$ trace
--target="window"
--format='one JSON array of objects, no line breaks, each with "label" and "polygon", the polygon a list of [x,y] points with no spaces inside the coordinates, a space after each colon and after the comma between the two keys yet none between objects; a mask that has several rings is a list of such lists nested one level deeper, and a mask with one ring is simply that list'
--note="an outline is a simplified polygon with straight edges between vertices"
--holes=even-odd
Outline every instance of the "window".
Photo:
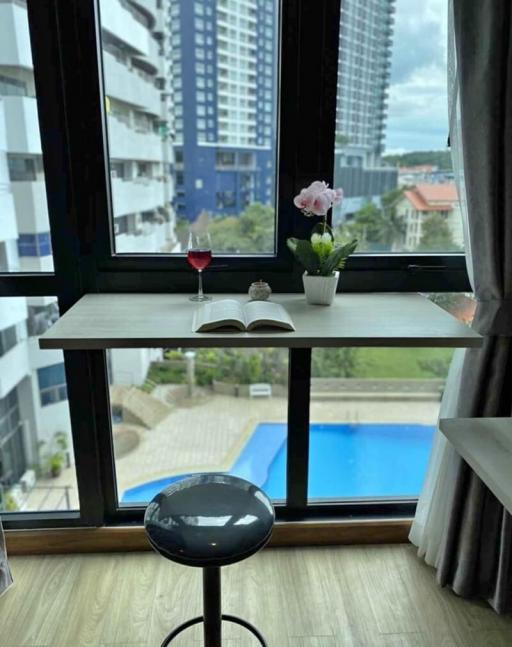
[{"label": "window", "polygon": [[[395,10],[381,20],[379,5],[367,6],[357,28],[354,19],[364,4],[355,2],[346,7],[341,17],[342,33],[358,38],[360,45],[350,38],[341,37],[339,51],[338,108],[336,122],[335,163],[335,184],[344,188],[346,199],[335,211],[333,221],[344,237],[357,237],[359,242],[358,252],[387,253],[393,252],[424,253],[461,252],[463,247],[462,220],[450,153],[446,148],[448,128],[446,73],[447,61],[447,0],[441,2],[434,18],[425,5],[414,7],[414,20],[411,20],[411,7],[403,0],[399,0]],[[411,57],[408,43],[422,37],[424,26],[436,24],[435,44],[418,60]],[[406,214],[412,209],[417,213],[419,228],[414,226]],[[374,35],[372,25],[378,20],[382,28]],[[343,100],[352,94],[357,100],[350,104]],[[355,64],[350,64],[350,58],[365,51],[365,55],[355,57]]]},{"label": "window", "polygon": [[[224,471],[247,478],[259,485],[274,499],[282,499],[285,486],[284,471],[287,435],[286,423],[288,362],[286,349],[217,349],[113,349],[109,354],[110,397],[118,499],[121,505],[144,505],[164,486],[191,472],[202,471]],[[144,460],[144,456],[152,456],[151,461]]]},{"label": "window", "polygon": [[49,227],[42,157],[31,50],[28,29],[27,9],[24,5],[7,2],[0,5],[0,42],[3,46],[0,61],[0,210],[1,217],[0,234],[0,266],[2,272],[47,272],[53,269],[51,251],[44,255],[32,254],[23,256],[19,254],[20,240],[25,236],[37,236],[41,232],[48,232]]},{"label": "window", "polygon": [[45,406],[59,402],[67,399],[67,390],[65,380],[64,365],[61,363],[41,368],[37,370],[39,389],[41,401],[41,405]]},{"label": "window", "polygon": [[[313,349],[312,402],[300,372],[309,368],[308,353],[295,348],[289,353],[271,349],[213,349],[212,353],[190,348],[86,350],[62,353],[38,349],[37,340],[62,310],[70,308],[85,292],[180,292],[184,299],[198,287],[184,257],[189,228],[201,214],[210,219],[215,259],[205,275],[205,289],[213,293],[246,291],[250,277],[267,279],[275,291],[301,292],[301,270],[286,251],[286,236],[304,234],[310,224],[293,208],[293,197],[303,184],[317,178],[332,182],[333,158],[349,179],[368,168],[379,170],[391,151],[390,130],[383,121],[367,131],[364,123],[382,109],[373,87],[389,84],[388,123],[392,126],[394,74],[388,59],[367,78],[354,78],[354,68],[367,65],[370,2],[356,37],[341,41],[340,74],[336,74],[337,45],[329,25],[340,19],[336,2],[324,2],[320,13],[308,1],[252,3],[232,0],[227,12],[248,19],[243,30],[238,19],[227,29],[217,23],[214,0],[162,2],[163,16],[153,16],[154,2],[149,2],[127,22],[113,19],[119,9],[126,18],[125,2],[100,2],[100,25],[96,25],[95,3],[30,3],[31,40],[25,30],[16,42],[34,44],[34,69],[27,52],[13,51],[15,65],[0,68],[0,75],[24,84],[1,83],[0,123],[6,123],[7,138],[0,134],[0,269],[24,273],[0,278],[0,509],[31,511],[30,525],[104,525],[142,521],[142,508],[157,480],[173,478],[197,468],[232,470],[250,442],[261,442],[268,471],[257,479],[274,499],[280,519],[299,509],[301,518],[348,514],[343,497],[361,498],[330,487],[317,490],[310,470],[310,495],[297,501],[296,490],[304,485],[307,471],[287,433],[288,372],[294,401],[289,411],[304,442],[309,409],[312,438],[322,425],[391,424],[430,425],[436,404],[430,391],[413,418],[403,386],[398,399],[389,405],[390,387],[403,377],[383,373],[383,365],[397,364],[388,349],[356,349],[356,373],[349,376],[351,358]],[[402,212],[410,225],[403,248],[376,247],[373,228],[364,229],[360,255],[350,259],[342,281],[344,291],[408,290],[459,290],[458,298],[469,289],[462,253],[420,252],[424,214],[411,203]],[[372,479],[371,500],[350,507],[350,514],[411,514],[415,501],[411,491],[395,491],[391,502],[380,501],[382,475],[368,471]],[[421,380],[442,385],[449,353],[433,351],[430,358],[411,353],[403,378],[410,384],[421,369]],[[223,435],[212,435],[209,444],[182,429],[212,428],[218,414]],[[195,5],[204,7],[204,46],[194,38]],[[21,2],[0,1],[0,37],[6,11],[28,15]],[[350,129],[362,129],[357,146],[348,143],[337,125],[346,117]],[[388,14],[372,21],[371,38],[379,40],[389,29]],[[349,86],[336,105],[328,90],[337,82]],[[15,147],[13,143],[13,116],[26,119]],[[204,90],[195,83],[195,64],[207,77]],[[383,149],[371,159],[372,142],[382,133]],[[5,524],[22,526],[23,518],[1,513]],[[15,299],[16,313],[5,317],[4,301]],[[399,46],[401,10],[397,3],[395,47]],[[37,81],[41,142],[36,116],[34,77]],[[174,451],[157,452],[164,429],[169,434],[163,442]],[[62,511],[61,519],[37,512],[41,508]],[[325,137],[336,118],[338,138]],[[350,182],[345,178],[346,206],[351,205]],[[430,208],[437,200],[422,193],[414,204],[426,199]],[[363,195],[384,196],[369,184]],[[346,214],[345,228],[354,223],[356,211]],[[301,100],[305,86],[316,101]],[[67,434],[67,450],[61,450],[61,431]],[[272,43],[266,43],[265,26],[272,28]],[[149,466],[153,455],[158,457],[158,473]],[[433,46],[425,49],[424,60],[432,60]],[[342,31],[354,36],[351,23],[342,25]],[[316,441],[311,441],[311,461],[315,460]],[[265,387],[257,394],[250,387],[259,383]],[[55,253],[55,275],[53,270],[50,241]],[[423,7],[408,7],[423,17]],[[299,24],[309,25],[305,39]],[[284,488],[287,465],[290,488]],[[196,45],[205,55],[196,60]],[[362,7],[362,0],[343,7]],[[367,400],[362,418],[362,392]],[[280,41],[283,24],[288,36]],[[396,174],[394,165],[382,167]]]},{"label": "window", "polygon": [[[0,302],[0,423],[0,512],[71,510],[78,508],[78,500],[69,415],[65,393],[66,383],[60,350],[46,353],[38,348],[37,338],[58,316],[55,299],[50,297],[1,297]],[[50,398],[63,402],[55,407],[46,407]],[[60,388],[64,394],[51,395],[51,388]]]},{"label": "window", "polygon": [[[234,24],[226,34],[222,25],[205,18],[211,8],[203,0],[192,3],[193,17],[190,21],[179,15],[179,0],[169,0],[174,35],[167,51],[160,57],[191,61],[196,73],[194,83],[185,83],[188,66],[173,66],[172,75],[165,79],[161,89],[142,86],[138,75],[133,73],[133,65],[140,65],[139,57],[131,52],[133,33],[106,23],[102,32],[104,85],[112,107],[117,101],[126,113],[126,127],[122,127],[113,119],[108,119],[109,148],[111,159],[132,160],[134,155],[142,155],[160,167],[156,175],[165,177],[169,172],[164,163],[175,141],[157,139],[149,127],[133,129],[143,96],[145,118],[150,126],[162,121],[162,104],[170,126],[174,126],[178,143],[186,149],[189,166],[184,165],[185,182],[180,184],[184,189],[179,201],[174,193],[175,179],[172,172],[160,189],[143,193],[132,183],[112,187],[113,217],[115,224],[128,210],[163,209],[169,216],[164,225],[152,227],[148,225],[140,235],[128,241],[114,238],[121,235],[120,227],[113,227],[113,250],[118,254],[171,253],[183,254],[183,238],[180,234],[203,213],[209,213],[218,253],[236,254],[233,243],[226,249],[222,232],[227,217],[253,218],[255,209],[265,209],[265,226],[271,228],[270,235],[265,237],[265,247],[257,247],[263,238],[254,236],[249,227],[239,226],[240,249],[250,248],[255,255],[275,254],[275,210],[276,194],[267,192],[265,173],[274,174],[275,165],[267,167],[267,158],[277,156],[277,144],[270,134],[276,132],[277,82],[276,32],[272,29],[260,29],[257,20],[247,21],[245,0],[238,0],[225,17]],[[263,177],[255,183],[251,202],[235,190],[228,189],[229,198],[217,199],[218,168],[212,143],[222,144],[242,155],[255,147],[259,132],[265,136],[253,154],[255,173],[258,168]],[[213,115],[228,99],[239,106],[263,89],[267,88],[267,101],[272,106],[265,130],[254,111],[230,115],[226,121],[204,120],[205,113]],[[127,59],[122,66],[110,59],[109,50],[113,42],[118,46],[123,44]],[[205,189],[200,194],[193,190],[195,173],[205,178]],[[260,8],[259,13],[278,19],[279,0],[273,0],[271,14]],[[255,70],[266,60],[266,75],[248,75],[248,69]],[[207,32],[210,44],[217,41],[215,62],[212,47],[202,47]],[[147,81],[154,81],[158,73],[145,68]],[[217,83],[223,74],[235,81],[227,85]],[[241,47],[246,41],[255,42],[261,40],[261,47]],[[175,109],[177,102],[187,107],[181,113]],[[180,97],[168,91],[171,85],[174,90],[180,90]],[[100,18],[108,22],[106,14]],[[235,177],[235,185],[242,180]]]}]

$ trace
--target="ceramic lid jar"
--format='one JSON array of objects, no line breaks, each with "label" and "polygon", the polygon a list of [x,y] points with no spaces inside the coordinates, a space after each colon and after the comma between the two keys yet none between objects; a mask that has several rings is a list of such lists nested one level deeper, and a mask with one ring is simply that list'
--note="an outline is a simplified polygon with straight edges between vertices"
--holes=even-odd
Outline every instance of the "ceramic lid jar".
[{"label": "ceramic lid jar", "polygon": [[248,292],[250,299],[254,301],[256,300],[263,301],[268,299],[271,295],[272,291],[268,283],[261,280],[252,283],[249,288]]}]

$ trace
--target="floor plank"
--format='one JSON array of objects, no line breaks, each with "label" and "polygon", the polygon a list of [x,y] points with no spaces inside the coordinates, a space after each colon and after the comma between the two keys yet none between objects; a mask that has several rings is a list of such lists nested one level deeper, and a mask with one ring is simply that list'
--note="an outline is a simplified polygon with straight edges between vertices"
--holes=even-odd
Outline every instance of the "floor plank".
[{"label": "floor plank", "polygon": [[[434,571],[419,560],[410,545],[385,546],[341,546],[328,548],[268,549],[248,560],[223,569],[223,606],[225,612],[241,616],[255,624],[266,636],[270,647],[510,647],[512,643],[512,617],[498,616],[485,604],[463,600],[436,585]],[[0,647],[155,647],[179,623],[201,613],[202,591],[201,570],[173,564],[152,553],[22,557],[11,559],[16,585],[0,599]],[[258,643],[239,626],[225,623],[223,629],[224,644],[228,647],[256,647]],[[202,632],[199,626],[190,630],[174,643],[178,647],[202,646]]]}]

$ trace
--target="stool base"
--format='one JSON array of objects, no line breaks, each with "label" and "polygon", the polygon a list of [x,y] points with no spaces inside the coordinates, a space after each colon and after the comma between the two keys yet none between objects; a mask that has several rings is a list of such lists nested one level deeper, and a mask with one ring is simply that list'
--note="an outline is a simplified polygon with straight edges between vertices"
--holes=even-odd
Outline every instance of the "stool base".
[{"label": "stool base", "polygon": [[[224,614],[221,617],[223,621],[232,622],[240,625],[252,633],[259,641],[262,647],[268,647],[267,643],[258,629],[248,622],[236,616]],[[162,643],[160,647],[167,647],[171,642],[175,638],[184,631],[195,624],[203,623],[204,619],[203,615],[198,617],[191,619],[180,625],[169,634]]]}]

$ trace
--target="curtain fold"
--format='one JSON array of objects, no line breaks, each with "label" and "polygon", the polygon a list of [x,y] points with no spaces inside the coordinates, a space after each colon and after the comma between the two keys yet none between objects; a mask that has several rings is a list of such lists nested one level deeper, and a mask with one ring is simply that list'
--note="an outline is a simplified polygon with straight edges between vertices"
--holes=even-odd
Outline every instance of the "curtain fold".
[{"label": "curtain fold", "polygon": [[12,583],[12,579],[7,559],[4,536],[1,519],[0,520],[0,595],[2,595]]},{"label": "curtain fold", "polygon": [[[451,147],[464,221],[468,269],[477,302],[473,327],[485,337],[482,348],[456,352],[450,371],[441,408],[440,417],[512,416],[512,380],[512,129],[512,22],[510,0],[451,0],[450,7],[449,86]],[[436,568],[439,583],[450,587],[460,596],[484,598],[499,613],[512,610],[512,517],[438,431],[410,538],[426,561]]]}]

